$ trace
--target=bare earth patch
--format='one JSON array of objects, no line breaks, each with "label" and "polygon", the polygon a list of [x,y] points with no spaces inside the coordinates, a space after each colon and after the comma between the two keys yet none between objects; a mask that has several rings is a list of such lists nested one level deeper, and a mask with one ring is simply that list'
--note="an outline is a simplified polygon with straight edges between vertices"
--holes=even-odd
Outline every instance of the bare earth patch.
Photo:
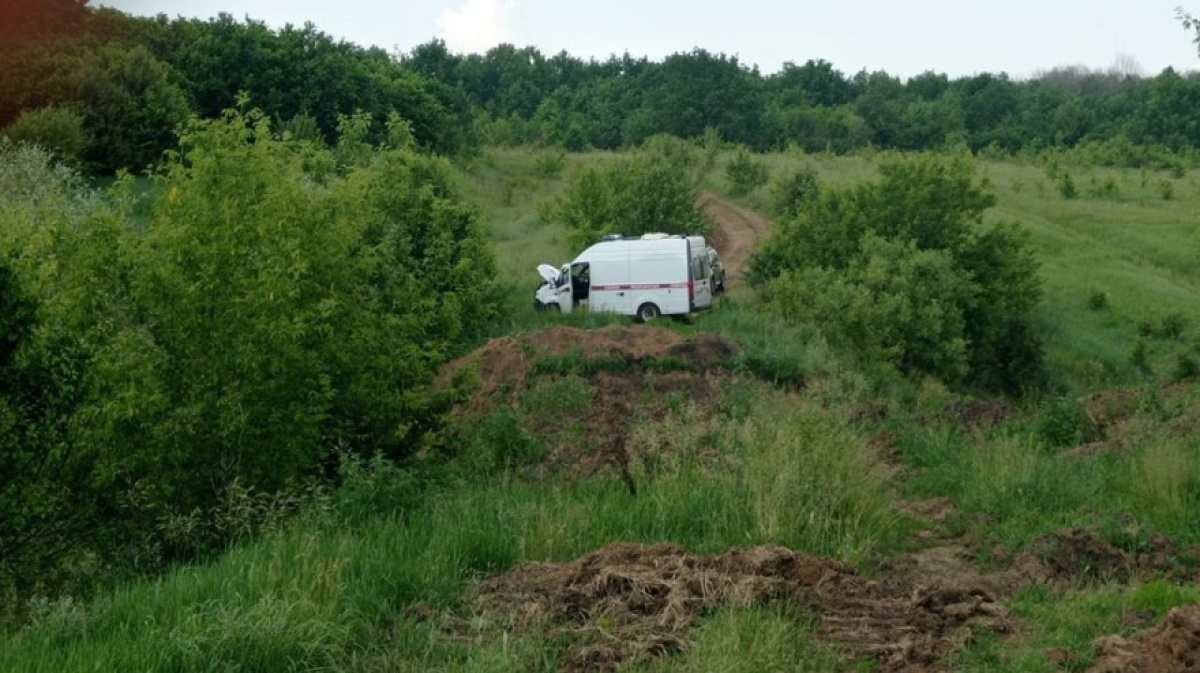
[{"label": "bare earth patch", "polygon": [[1094,531],[1084,528],[1070,527],[1043,536],[1031,547],[1044,565],[1048,579],[1073,583],[1084,581],[1126,581],[1162,576],[1178,580],[1195,581],[1197,570],[1186,562],[1187,557],[1194,555],[1195,551],[1185,554],[1166,536],[1158,533],[1151,535],[1143,548],[1134,553],[1116,547]]},{"label": "bare earth patch", "polygon": [[[564,667],[575,671],[610,670],[629,662],[669,654],[689,646],[689,631],[698,619],[716,608],[786,603],[812,614],[815,639],[838,648],[849,659],[873,658],[879,671],[938,671],[941,658],[969,640],[976,628],[1008,633],[1015,624],[1000,599],[1030,585],[1094,577],[1127,578],[1140,571],[1165,572],[1176,563],[1169,540],[1156,538],[1147,552],[1131,556],[1084,529],[1065,529],[1044,537],[1035,546],[1044,559],[1033,552],[1020,553],[1001,571],[979,573],[968,548],[955,545],[939,546],[890,558],[882,564],[880,578],[866,578],[846,564],[771,545],[729,551],[720,555],[695,555],[673,544],[615,543],[570,562],[527,562],[507,574],[480,581],[470,592],[475,607],[486,623],[507,632],[538,632],[561,645]],[[1097,642],[1105,665],[1122,667],[1092,669],[1096,671],[1193,671],[1200,642],[1200,610],[1193,613],[1173,611],[1164,626],[1128,640],[1112,637]],[[929,501],[935,511],[947,505]]]},{"label": "bare earth patch", "polygon": [[635,449],[629,445],[634,418],[660,418],[672,395],[682,395],[689,404],[710,411],[721,387],[719,382],[730,375],[724,366],[740,349],[736,343],[720,334],[702,333],[686,337],[665,329],[648,326],[614,326],[590,330],[558,325],[535,333],[494,339],[478,350],[447,365],[437,384],[445,388],[466,371],[473,371],[479,385],[454,412],[464,427],[501,406],[516,407],[520,394],[541,382],[560,376],[553,368],[543,371],[552,358],[573,358],[594,392],[586,410],[574,416],[564,412],[558,415],[532,414],[522,422],[547,445],[548,451],[542,466],[544,473],[568,476],[574,474],[591,475],[611,466],[635,492],[631,466]]},{"label": "bare earth patch", "polygon": [[1185,673],[1200,670],[1200,605],[1190,605],[1170,610],[1161,625],[1141,631],[1128,638],[1117,636],[1107,636],[1099,639],[1094,643],[1099,654],[1089,673]]},{"label": "bare earth patch", "polygon": [[448,385],[462,369],[475,368],[480,380],[480,385],[467,406],[475,410],[492,408],[496,400],[493,394],[518,391],[523,388],[537,361],[548,356],[575,354],[584,359],[610,358],[634,365],[649,360],[671,357],[685,360],[700,370],[710,369],[733,356],[740,350],[735,342],[719,334],[703,333],[687,338],[669,330],[647,326],[614,326],[592,330],[563,326],[555,326],[538,332],[494,339],[481,348],[448,364],[437,380],[440,386]]},{"label": "bare earth patch", "polygon": [[643,545],[618,542],[569,563],[528,562],[509,573],[477,583],[472,592],[476,607],[491,621],[518,632],[536,630],[564,644],[564,665],[571,670],[608,670],[626,662],[669,653],[687,646],[689,629],[700,616],[713,609],[787,601],[813,611],[817,639],[834,644],[852,658],[873,657],[883,671],[923,670],[970,636],[972,628],[1009,629],[1009,616],[993,591],[976,573],[934,577],[919,571],[901,572],[888,579],[866,579],[844,564],[775,546],[762,546],[715,555],[693,555],[672,544]]}]

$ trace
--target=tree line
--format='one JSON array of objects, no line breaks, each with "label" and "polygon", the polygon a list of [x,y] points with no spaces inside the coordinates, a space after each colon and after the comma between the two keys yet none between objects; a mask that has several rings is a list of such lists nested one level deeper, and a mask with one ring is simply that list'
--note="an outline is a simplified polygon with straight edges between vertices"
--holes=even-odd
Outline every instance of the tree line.
[{"label": "tree line", "polygon": [[223,15],[207,20],[133,17],[111,9],[88,7],[87,0],[49,0],[30,5],[10,20],[0,50],[0,124],[12,138],[40,140],[105,172],[157,162],[186,117],[214,118],[242,91],[280,127],[296,136],[333,142],[341,117],[362,111],[370,115],[372,140],[383,138],[388,113],[397,112],[410,121],[419,146],[444,154],[470,153],[481,143],[555,145],[572,151],[632,147],[659,133],[694,139],[711,130],[724,140],[763,150],[797,146],[809,152],[848,152],[863,147],[921,150],[957,146],[1005,153],[1102,143],[1108,161],[1130,165],[1161,163],[1164,152],[1183,152],[1200,145],[1200,77],[1167,69],[1155,76],[1072,67],[1054,69],[1024,81],[993,72],[954,78],[930,71],[904,80],[881,71],[845,74],[823,59],[787,64],[778,72],[766,75],[730,56],[697,49],[655,61],[626,54],[602,60],[584,60],[563,52],[548,57],[536,48],[503,44],[480,54],[457,55],[436,39],[400,55],[336,40],[310,25],[272,29],[260,22]]},{"label": "tree line", "polygon": [[134,17],[109,8],[92,9],[85,0],[39,0],[0,20],[8,28],[0,46],[0,125],[11,139],[35,141],[100,172],[139,171],[162,160],[163,152],[174,147],[176,134],[190,116],[213,120],[242,93],[279,128],[295,138],[334,144],[344,117],[362,113],[369,115],[368,140],[374,143],[386,139],[388,115],[399,112],[410,124],[419,147],[447,156],[472,151],[474,110],[464,92],[401,66],[382,49],[366,49],[330,37],[311,25],[273,30],[261,22],[237,20],[225,13],[211,20]]}]

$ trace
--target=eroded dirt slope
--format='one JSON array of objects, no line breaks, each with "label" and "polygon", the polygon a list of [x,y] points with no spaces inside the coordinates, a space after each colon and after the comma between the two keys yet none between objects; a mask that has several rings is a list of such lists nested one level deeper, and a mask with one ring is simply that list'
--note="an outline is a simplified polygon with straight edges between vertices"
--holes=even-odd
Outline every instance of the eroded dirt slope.
[{"label": "eroded dirt slope", "polygon": [[[469,428],[500,407],[517,412],[523,426],[544,444],[546,452],[537,472],[564,478],[591,475],[611,467],[625,480],[632,493],[637,491],[631,468],[639,453],[654,449],[649,446],[640,446],[631,436],[639,418],[662,418],[673,398],[684,397],[702,417],[711,417],[725,377],[731,376],[727,365],[740,349],[736,343],[720,334],[700,333],[686,337],[661,327],[630,325],[588,330],[561,325],[532,333],[494,339],[480,349],[449,364],[438,383],[445,388],[461,377],[470,394],[455,407],[456,427]],[[557,407],[552,413],[522,404],[523,397],[567,377],[583,387],[588,401],[580,408]]]}]

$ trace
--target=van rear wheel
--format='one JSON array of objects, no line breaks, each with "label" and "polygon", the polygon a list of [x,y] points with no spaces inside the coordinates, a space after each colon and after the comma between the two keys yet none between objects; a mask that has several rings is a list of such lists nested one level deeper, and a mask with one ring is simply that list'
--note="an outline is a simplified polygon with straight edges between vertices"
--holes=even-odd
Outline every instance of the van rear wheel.
[{"label": "van rear wheel", "polygon": [[643,323],[648,322],[660,316],[661,312],[657,305],[650,303],[645,303],[639,307],[636,314],[636,318],[638,321]]}]

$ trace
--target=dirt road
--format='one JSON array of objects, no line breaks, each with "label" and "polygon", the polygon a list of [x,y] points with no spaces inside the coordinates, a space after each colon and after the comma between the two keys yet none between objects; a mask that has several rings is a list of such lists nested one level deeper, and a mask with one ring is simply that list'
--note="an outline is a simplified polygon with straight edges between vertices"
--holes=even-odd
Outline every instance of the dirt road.
[{"label": "dirt road", "polygon": [[740,282],[747,268],[750,255],[757,245],[771,233],[771,223],[763,214],[742,207],[730,202],[711,192],[701,192],[698,202],[705,216],[711,224],[713,244],[719,253],[726,270],[727,281],[735,286]]}]

